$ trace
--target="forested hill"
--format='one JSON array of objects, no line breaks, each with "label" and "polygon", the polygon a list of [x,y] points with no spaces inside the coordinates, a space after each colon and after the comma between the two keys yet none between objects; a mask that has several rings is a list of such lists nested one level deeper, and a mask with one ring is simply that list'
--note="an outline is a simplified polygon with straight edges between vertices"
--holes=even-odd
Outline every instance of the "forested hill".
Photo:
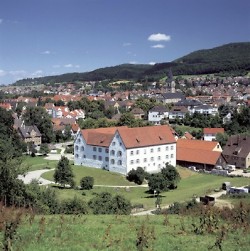
[{"label": "forested hill", "polygon": [[150,80],[158,80],[167,74],[171,68],[173,75],[188,75],[209,74],[214,73],[242,75],[250,71],[250,42],[242,42],[240,43],[232,43],[210,49],[196,51],[173,61],[169,63],[160,63],[153,66],[140,64],[125,64],[116,66],[97,69],[91,72],[79,73],[70,73],[54,76],[49,76],[40,78],[19,80],[13,85],[24,85],[63,82],[90,81],[96,81],[109,79],[110,80],[139,80],[147,78]]}]

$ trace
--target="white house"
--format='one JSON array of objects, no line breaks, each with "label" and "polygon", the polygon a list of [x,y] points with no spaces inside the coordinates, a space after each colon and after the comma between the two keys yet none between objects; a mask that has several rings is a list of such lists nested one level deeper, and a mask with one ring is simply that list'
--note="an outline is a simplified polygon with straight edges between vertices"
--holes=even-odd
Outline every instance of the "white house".
[{"label": "white house", "polygon": [[158,172],[164,167],[166,163],[176,166],[176,141],[174,137],[172,128],[166,125],[160,125],[158,126],[141,127],[135,128],[121,127],[117,127],[81,130],[77,135],[74,144],[74,161],[75,165],[81,165],[104,169],[123,174],[127,174],[132,168],[143,167],[146,172]]},{"label": "white house", "polygon": [[216,140],[216,135],[219,133],[223,134],[224,132],[224,128],[204,128],[203,131],[203,139],[206,141],[212,141]]},{"label": "white house", "polygon": [[149,109],[148,117],[148,121],[153,123],[157,125],[157,124],[159,125],[162,119],[168,118],[168,112],[169,112],[167,108],[164,106],[157,106],[153,107],[150,111]]}]

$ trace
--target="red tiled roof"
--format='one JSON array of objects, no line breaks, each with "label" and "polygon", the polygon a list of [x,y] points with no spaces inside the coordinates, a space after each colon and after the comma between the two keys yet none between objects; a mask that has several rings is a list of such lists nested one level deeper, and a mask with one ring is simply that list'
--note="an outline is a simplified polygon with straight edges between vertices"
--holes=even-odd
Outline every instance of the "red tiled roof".
[{"label": "red tiled roof", "polygon": [[171,143],[175,143],[176,141],[173,135],[172,128],[166,125],[163,125],[159,126],[138,127],[134,128],[119,128],[118,131],[121,137],[126,148],[132,148],[157,145],[167,144]]},{"label": "red tiled roof", "polygon": [[195,138],[188,132],[186,132],[185,131],[184,136],[186,139],[190,139],[190,140]]},{"label": "red tiled roof", "polygon": [[178,147],[178,143],[177,144],[177,155],[176,160],[179,161],[184,161],[194,163],[200,163],[214,165],[216,164],[222,152],[204,150],[200,150],[189,148],[184,148]]},{"label": "red tiled roof", "polygon": [[203,131],[204,134],[211,134],[224,133],[224,128],[204,128]]},{"label": "red tiled roof", "polygon": [[217,147],[218,143],[219,142],[213,141],[209,141],[197,140],[179,139],[177,141],[177,149],[180,148],[190,149],[194,149],[196,150],[196,154],[200,153],[198,152],[197,151],[203,150],[212,151]]}]

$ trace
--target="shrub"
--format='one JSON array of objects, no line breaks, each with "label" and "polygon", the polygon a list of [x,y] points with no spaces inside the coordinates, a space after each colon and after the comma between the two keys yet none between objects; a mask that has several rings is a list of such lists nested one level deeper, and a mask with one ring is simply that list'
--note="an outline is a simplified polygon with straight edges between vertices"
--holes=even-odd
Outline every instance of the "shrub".
[{"label": "shrub", "polygon": [[80,181],[80,185],[81,189],[85,190],[89,190],[93,188],[94,182],[94,178],[90,176],[87,176],[83,177]]},{"label": "shrub", "polygon": [[88,212],[88,208],[86,202],[81,200],[81,199],[75,196],[73,199],[70,199],[62,201],[61,206],[61,213],[68,214],[87,214]]},{"label": "shrub", "polygon": [[143,183],[145,176],[145,172],[143,168],[142,167],[138,167],[135,171],[135,169],[133,169],[127,174],[127,178],[128,180],[137,184],[140,185]]}]

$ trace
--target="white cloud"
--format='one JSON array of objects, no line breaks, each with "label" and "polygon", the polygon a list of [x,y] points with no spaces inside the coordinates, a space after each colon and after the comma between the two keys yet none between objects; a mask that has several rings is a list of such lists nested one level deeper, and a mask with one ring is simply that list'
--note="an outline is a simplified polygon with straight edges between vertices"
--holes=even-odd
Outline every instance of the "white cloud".
[{"label": "white cloud", "polygon": [[3,23],[3,19],[0,19],[0,24]]},{"label": "white cloud", "polygon": [[62,66],[58,65],[54,65],[51,67],[56,68],[60,68]]},{"label": "white cloud", "polygon": [[123,45],[125,47],[133,45],[132,44],[128,42],[124,42]]},{"label": "white cloud", "polygon": [[157,44],[150,47],[155,48],[164,48],[166,46],[161,44]]},{"label": "white cloud", "polygon": [[150,62],[147,64],[151,65],[155,65],[157,63],[155,62]]},{"label": "white cloud", "polygon": [[169,41],[171,40],[171,36],[169,35],[164,34],[160,33],[156,33],[158,34],[151,34],[148,38],[149,41]]},{"label": "white cloud", "polygon": [[71,64],[67,64],[63,66],[66,68],[72,68],[74,66]]},{"label": "white cloud", "polygon": [[2,77],[6,75],[7,73],[5,71],[0,69],[0,77]]},{"label": "white cloud", "polygon": [[45,54],[48,55],[52,53],[48,50],[41,52],[41,54]]}]

